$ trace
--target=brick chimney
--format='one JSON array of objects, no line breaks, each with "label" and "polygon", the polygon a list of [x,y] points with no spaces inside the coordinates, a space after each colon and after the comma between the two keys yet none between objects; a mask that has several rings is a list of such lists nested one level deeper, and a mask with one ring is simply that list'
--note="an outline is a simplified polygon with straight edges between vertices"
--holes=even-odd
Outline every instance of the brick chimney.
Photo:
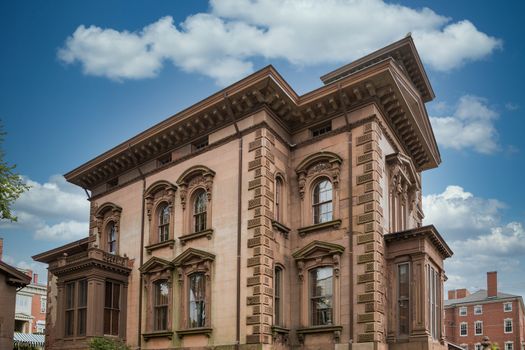
[{"label": "brick chimney", "polygon": [[497,271],[493,271],[491,272],[487,272],[487,295],[489,298],[492,297],[497,297]]},{"label": "brick chimney", "polygon": [[33,277],[32,284],[38,284],[38,275],[37,273],[33,273]]},{"label": "brick chimney", "polygon": [[0,261],[2,261],[3,255],[3,238],[0,237]]},{"label": "brick chimney", "polygon": [[465,288],[460,289],[456,290],[456,295],[457,299],[465,298],[466,297],[470,295],[470,292]]},{"label": "brick chimney", "polygon": [[448,300],[456,299],[457,297],[456,298],[457,293],[456,295],[456,291],[455,289],[453,290],[449,290],[448,293]]}]

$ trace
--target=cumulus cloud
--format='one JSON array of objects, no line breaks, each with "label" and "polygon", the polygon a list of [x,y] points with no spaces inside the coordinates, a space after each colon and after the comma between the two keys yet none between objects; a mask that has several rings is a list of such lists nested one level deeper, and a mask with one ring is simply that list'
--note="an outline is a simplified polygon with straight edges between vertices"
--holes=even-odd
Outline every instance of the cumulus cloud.
[{"label": "cumulus cloud", "polygon": [[502,45],[501,40],[481,32],[468,19],[456,22],[427,8],[417,9],[378,0],[334,0],[321,2],[313,0],[298,1],[286,0],[211,0],[210,12],[191,15],[178,25],[174,24],[171,16],[164,17],[136,32],[122,31],[94,26],[79,26],[58,52],[58,58],[68,64],[79,62],[85,74],[107,77],[116,80],[146,78],[156,76],[167,60],[186,72],[194,72],[211,77],[220,85],[225,85],[253,71],[253,59],[259,57],[267,59],[284,59],[295,65],[310,65],[328,63],[344,63],[353,60],[400,38],[411,31],[424,61],[436,70],[449,70],[460,66],[467,62],[484,58]]},{"label": "cumulus cloud", "polygon": [[478,153],[487,154],[491,154],[499,150],[498,138],[499,136],[494,124],[499,115],[496,111],[489,106],[487,100],[478,96],[466,95],[460,98],[455,111],[451,116],[435,117],[430,118],[436,137],[438,143],[444,147],[458,150],[465,149],[472,149]]},{"label": "cumulus cloud", "polygon": [[45,240],[71,240],[85,237],[88,233],[89,203],[84,192],[79,188],[66,182],[61,175],[53,175],[46,183],[40,183],[25,177],[25,181],[31,188],[21,195],[13,206],[14,212],[18,217],[18,222],[14,223],[2,222],[0,226],[4,229],[9,229],[29,231],[33,233],[35,238]]},{"label": "cumulus cloud", "polygon": [[446,188],[444,192],[437,194],[430,194],[423,197],[423,210],[425,214],[424,224],[434,224],[439,229],[447,233],[447,238],[458,238],[473,231],[485,230],[498,224],[500,219],[500,210],[505,207],[505,204],[495,199],[486,199],[474,196],[472,193],[465,191],[462,187],[450,185]]}]

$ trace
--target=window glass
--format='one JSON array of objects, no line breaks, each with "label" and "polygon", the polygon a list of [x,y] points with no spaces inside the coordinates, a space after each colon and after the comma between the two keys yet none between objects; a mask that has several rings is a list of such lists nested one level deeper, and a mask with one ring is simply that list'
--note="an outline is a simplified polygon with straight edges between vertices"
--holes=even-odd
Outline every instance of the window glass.
[{"label": "window glass", "polygon": [[74,336],[74,319],[75,297],[75,282],[71,282],[66,284],[65,303],[65,336]]},{"label": "window glass", "polygon": [[482,314],[482,307],[481,305],[478,305],[474,306],[474,313],[475,315],[479,315]]},{"label": "window glass", "polygon": [[274,280],[274,324],[277,325],[281,325],[281,311],[282,307],[281,302],[282,278],[282,270],[280,267],[276,267],[275,271]]},{"label": "window glass", "polygon": [[78,300],[77,302],[78,310],[77,335],[86,335],[87,309],[87,280],[82,280],[78,282]]},{"label": "window glass", "polygon": [[167,330],[168,311],[169,297],[169,289],[168,285],[166,281],[159,281],[154,284],[154,291],[155,295],[154,298],[154,330]]},{"label": "window glass", "polygon": [[505,319],[504,326],[505,333],[512,333],[513,329],[512,331],[512,319]]},{"label": "window glass", "polygon": [[204,327],[206,322],[205,297],[205,277],[204,273],[195,273],[189,276],[189,327],[192,328]]},{"label": "window glass", "polygon": [[467,314],[467,307],[460,307],[459,310],[459,315],[462,316],[466,316]]},{"label": "window glass", "polygon": [[158,235],[159,233],[158,241],[161,242],[167,241],[169,238],[169,231],[170,211],[169,206],[166,204],[162,204],[158,212]]},{"label": "window glass", "polygon": [[507,312],[512,311],[512,302],[506,302],[508,303],[504,303],[504,311]]},{"label": "window glass", "polygon": [[483,325],[482,321],[476,321],[475,324],[475,335],[482,335],[483,333]]},{"label": "window glass", "polygon": [[399,335],[409,335],[409,284],[410,286],[409,277],[409,263],[398,264],[398,331]]},{"label": "window glass", "polygon": [[108,247],[108,252],[112,254],[116,254],[117,252],[117,236],[116,227],[114,222],[110,222],[108,225],[107,231]]},{"label": "window glass", "polygon": [[109,335],[119,335],[119,328],[120,306],[120,285],[121,284],[109,281],[106,281],[105,287],[104,328],[104,334]]},{"label": "window glass", "polygon": [[283,186],[281,177],[277,177],[275,181],[275,220],[279,223],[282,219],[282,213],[281,215],[282,207],[282,188]]},{"label": "window glass", "polygon": [[460,335],[463,336],[467,336],[468,332],[467,334],[467,323],[461,323],[460,326]]},{"label": "window glass", "polygon": [[194,232],[199,232],[204,231],[207,227],[206,219],[207,213],[207,196],[205,190],[201,190],[195,195],[194,202]]},{"label": "window glass", "polygon": [[313,208],[313,218],[314,224],[317,224],[330,221],[333,219],[332,192],[332,183],[328,180],[325,179],[321,181],[314,187],[312,204]]},{"label": "window glass", "polygon": [[333,324],[332,315],[332,311],[333,307],[332,303],[333,273],[333,269],[330,267],[322,267],[314,269],[310,272],[310,293],[311,315],[311,321],[312,325],[329,325]]}]

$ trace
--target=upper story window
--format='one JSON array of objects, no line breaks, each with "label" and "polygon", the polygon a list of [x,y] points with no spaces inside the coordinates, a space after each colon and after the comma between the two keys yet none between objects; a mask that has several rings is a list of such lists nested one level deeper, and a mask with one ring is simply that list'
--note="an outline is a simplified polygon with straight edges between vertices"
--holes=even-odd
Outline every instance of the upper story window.
[{"label": "upper story window", "polygon": [[329,123],[323,124],[314,128],[311,129],[312,137],[317,137],[327,133],[331,131],[332,130],[332,126],[330,121]]},{"label": "upper story window", "polygon": [[312,197],[312,201],[313,223],[317,224],[330,221],[333,219],[332,188],[332,183],[327,179],[322,179],[315,185],[313,190]]},{"label": "upper story window", "polygon": [[171,152],[158,158],[157,159],[157,166],[159,167],[169,163],[172,161],[172,154]]},{"label": "upper story window", "polygon": [[104,335],[112,335],[117,336],[119,335],[120,317],[120,300],[121,284],[116,282],[106,281],[105,286],[104,316]]},{"label": "upper story window", "polygon": [[460,336],[467,336],[468,334],[468,324],[466,322],[462,322],[461,324],[460,322]]},{"label": "upper story window", "polygon": [[332,301],[333,293],[333,267],[318,267],[320,268],[315,268],[310,271],[310,314],[312,326],[327,325],[333,324],[333,305]]},{"label": "upper story window", "polygon": [[41,296],[40,299],[40,312],[45,314],[47,305],[47,301],[46,297]]},{"label": "upper story window", "polygon": [[511,312],[512,310],[512,302],[507,302],[503,304],[504,310],[504,312]]},{"label": "upper story window", "polygon": [[194,232],[199,232],[204,231],[207,227],[207,196],[204,190],[200,189],[194,196],[193,207],[193,212]]},{"label": "upper story window", "polygon": [[467,307],[460,307],[459,310],[459,316],[467,316]]},{"label": "upper story window", "polygon": [[197,151],[204,148],[208,146],[209,144],[208,138],[206,137],[207,138],[203,139],[197,141],[192,144],[192,151]]},{"label": "upper story window", "polygon": [[410,278],[409,263],[403,263],[398,265],[397,277],[398,279],[398,334],[401,336],[409,334],[409,319],[410,311],[409,307],[410,301]]},{"label": "upper story window", "polygon": [[505,319],[504,322],[504,333],[512,333],[513,331],[513,324],[512,319]]},{"label": "upper story window", "polygon": [[106,229],[107,235],[106,234],[107,240],[107,251],[112,254],[117,254],[117,231],[116,227],[115,222],[111,221],[112,222],[109,222]]},{"label": "upper story window", "polygon": [[170,209],[167,203],[162,203],[164,204],[161,204],[158,210],[158,216],[157,220],[158,226],[158,241],[161,242],[167,241],[169,239],[170,219]]},{"label": "upper story window", "polygon": [[167,280],[161,280],[154,283],[154,317],[154,331],[168,330],[168,318],[169,296],[169,288]]},{"label": "upper story window", "polygon": [[510,342],[505,342],[505,350],[511,350],[515,349],[513,347],[513,342],[509,341]]},{"label": "upper story window", "polygon": [[111,180],[106,183],[106,187],[108,190],[117,186],[118,186],[119,182],[119,178],[117,177]]},{"label": "upper story window", "polygon": [[275,208],[274,213],[276,222],[281,222],[283,219],[282,215],[283,205],[283,181],[282,179],[279,175],[275,180]]},{"label": "upper story window", "polygon": [[282,271],[282,267],[276,266],[274,273],[274,325],[282,325]]},{"label": "upper story window", "polygon": [[483,333],[483,322],[481,321],[476,321],[475,324],[475,335],[482,335]]},{"label": "upper story window", "polygon": [[82,336],[86,334],[87,308],[87,280],[79,280],[66,283],[65,288],[65,337],[78,336]]},{"label": "upper story window", "polygon": [[474,314],[477,315],[481,315],[483,312],[482,305],[477,305],[475,306],[474,307]]},{"label": "upper story window", "polygon": [[205,276],[203,272],[198,272],[189,276],[189,328],[197,328],[204,327],[206,323],[206,305]]}]

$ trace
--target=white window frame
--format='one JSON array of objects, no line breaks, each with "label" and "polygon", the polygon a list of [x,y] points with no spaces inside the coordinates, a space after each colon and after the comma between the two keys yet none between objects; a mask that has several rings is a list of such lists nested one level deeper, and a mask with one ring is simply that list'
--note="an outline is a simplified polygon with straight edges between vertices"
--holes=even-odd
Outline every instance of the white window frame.
[{"label": "white window frame", "polygon": [[[474,315],[482,315],[483,313],[483,306],[481,305],[475,305],[474,308]],[[477,312],[477,308],[479,308],[479,312]]]},{"label": "white window frame", "polygon": [[475,348],[473,349],[478,350],[483,350],[483,348],[481,344],[482,343],[476,343],[475,346]]},{"label": "white window frame", "polygon": [[[512,312],[512,302],[507,302],[503,303],[503,308],[504,312]],[[510,307],[508,310],[506,307],[508,304]]]},{"label": "white window frame", "polygon": [[[508,318],[504,320],[504,332],[505,334],[509,334],[513,333],[513,320],[510,318]],[[507,324],[508,320],[510,322],[510,326],[511,330],[509,331],[507,331]]]},{"label": "white window frame", "polygon": [[508,341],[504,343],[506,344],[505,345],[504,350],[514,350],[513,343],[512,341]]},{"label": "white window frame", "polygon": [[467,316],[467,307],[459,307],[459,316]]},{"label": "white window frame", "polygon": [[42,313],[46,313],[47,303],[47,298],[43,296],[41,296],[40,299],[40,312]]},{"label": "white window frame", "polygon": [[[476,321],[475,320],[474,327],[474,331],[475,335],[483,335],[483,321],[478,321],[480,320]],[[481,326],[481,331],[479,334],[477,331],[477,325],[480,324]]]},{"label": "white window frame", "polygon": [[[461,322],[460,325],[459,332],[460,336],[464,337],[468,336],[468,323],[466,322]],[[466,330],[465,334],[462,334],[462,325],[465,325],[465,332]]]}]

